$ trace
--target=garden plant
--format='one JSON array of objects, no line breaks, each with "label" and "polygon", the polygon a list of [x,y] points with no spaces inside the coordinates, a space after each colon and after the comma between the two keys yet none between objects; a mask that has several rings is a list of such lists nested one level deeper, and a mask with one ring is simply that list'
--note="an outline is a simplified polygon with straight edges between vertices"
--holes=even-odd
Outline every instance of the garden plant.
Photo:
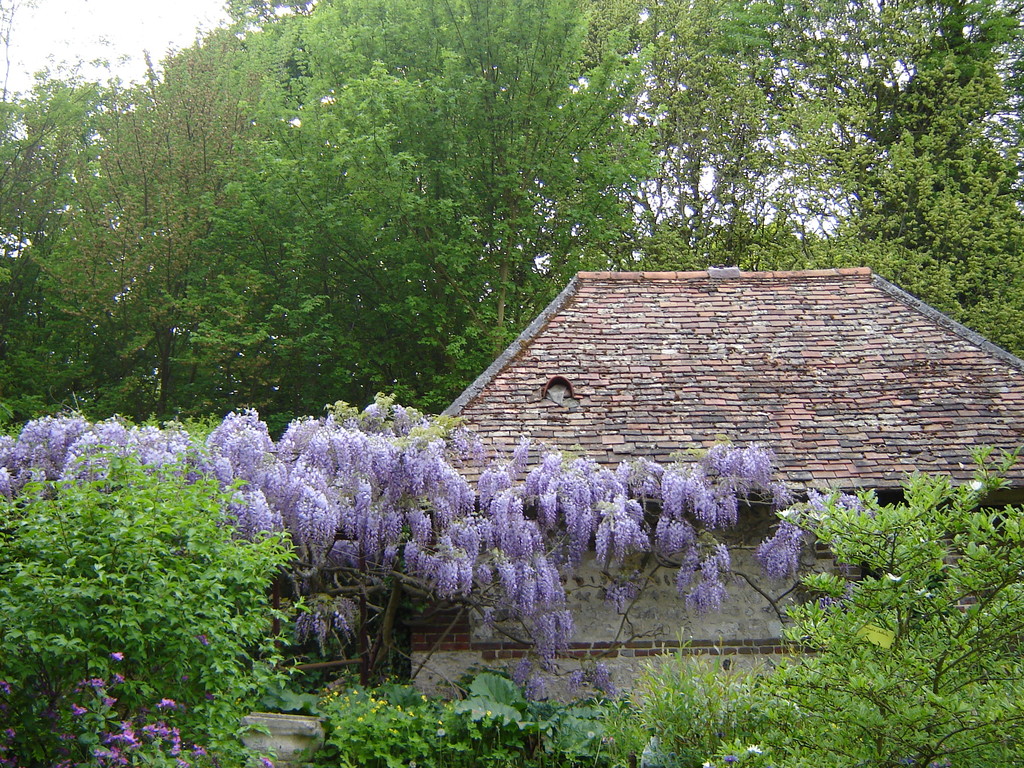
[{"label": "garden plant", "polygon": [[[463,702],[437,703],[401,686],[335,688],[316,705],[330,727],[323,765],[595,765],[628,763],[630,756],[679,766],[733,764],[793,768],[1001,766],[1021,763],[1024,689],[1020,652],[1024,625],[1024,538],[1019,510],[979,507],[1017,457],[979,454],[976,480],[960,487],[941,477],[911,477],[902,503],[881,506],[872,496],[816,495],[796,504],[773,477],[769,450],[718,445],[703,454],[662,465],[640,459],[609,470],[589,459],[521,443],[511,456],[486,457],[470,433],[446,419],[430,419],[381,397],[362,413],[338,404],[324,418],[297,420],[275,441],[254,412],[231,413],[202,439],[179,425],[137,427],[117,419],[94,423],[74,414],[29,422],[16,437],[0,437],[0,607],[6,622],[0,649],[0,764],[10,766],[189,764],[246,759],[234,736],[240,716],[264,694],[283,691],[271,642],[270,584],[285,588],[298,642],[336,643],[380,661],[393,651],[399,611],[437,599],[461,606],[533,645],[541,669],[567,643],[572,627],[565,600],[564,580],[589,552],[605,567],[607,601],[621,609],[638,593],[616,570],[631,553],[647,552],[675,571],[680,596],[695,611],[714,610],[725,598],[731,556],[715,534],[736,524],[744,498],[764,498],[779,509],[780,524],[756,551],[768,574],[782,584],[799,576],[801,551],[815,536],[834,552],[839,568],[802,579],[807,601],[789,610],[790,639],[808,651],[765,673],[721,676],[704,662],[671,657],[643,678],[636,699],[565,707],[533,701],[508,679],[485,673],[467,685]],[[514,672],[531,698],[544,697],[528,658]],[[607,688],[603,670],[594,667],[591,681]]]},{"label": "garden plant", "polygon": [[260,660],[274,661],[268,633],[272,613],[266,596],[271,579],[290,558],[281,536],[269,533],[249,540],[237,537],[226,523],[226,498],[215,480],[192,476],[184,463],[142,466],[137,458],[96,453],[91,462],[74,466],[79,477],[51,482],[34,479],[23,486],[15,502],[0,498],[0,613],[3,617],[0,657],[0,765],[26,767],[206,764],[209,749],[225,757],[241,753],[234,736],[240,718],[273,671]]},{"label": "garden plant", "polygon": [[780,668],[769,680],[778,756],[783,764],[797,768],[838,768],[853,765],[923,768],[967,767],[988,768],[1024,764],[1024,518],[1019,508],[984,508],[983,499],[1004,486],[1001,476],[1016,460],[1016,456],[994,457],[980,451],[975,480],[956,487],[947,477],[916,475],[906,481],[904,503],[881,505],[870,495],[857,504],[829,503],[822,509],[810,504],[794,515],[794,523],[813,532],[853,573],[815,574],[804,578],[806,588],[820,597],[792,609],[789,636],[809,651]]},{"label": "garden plant", "polygon": [[773,768],[997,768],[1024,764],[1024,521],[1019,507],[985,508],[982,501],[1005,486],[1000,476],[1018,459],[1015,455],[995,457],[981,450],[975,480],[957,487],[947,477],[915,475],[906,481],[903,502],[882,506],[874,496],[817,495],[785,512],[781,533],[797,550],[813,534],[833,552],[840,567],[833,572],[810,574],[802,579],[809,599],[789,609],[788,637],[802,650],[772,669],[750,676],[708,675],[704,662],[671,658],[658,664],[642,679],[630,711],[611,728],[634,751],[652,735],[656,740],[658,765],[683,766]]},{"label": "garden plant", "polygon": [[604,727],[609,705],[597,699],[568,704],[529,701],[513,680],[485,671],[467,683],[467,697],[462,700],[433,700],[407,685],[389,684],[371,689],[355,686],[326,695],[319,706],[328,728],[327,746],[317,758],[317,765],[350,768],[401,768],[412,765],[442,768],[497,768],[505,766],[568,768],[574,766],[600,768],[613,765]]},{"label": "garden plant", "polygon": [[[362,413],[339,403],[324,418],[295,420],[277,441],[254,411],[229,414],[202,442],[178,426],[137,428],[115,419],[93,424],[76,415],[31,421],[16,438],[0,439],[0,494],[18,500],[34,478],[52,481],[82,476],[100,445],[157,466],[174,459],[187,463],[186,477],[214,479],[229,497],[226,507],[237,537],[253,539],[286,531],[291,545],[291,561],[283,579],[293,604],[304,605],[295,622],[298,640],[315,640],[323,648],[351,643],[369,667],[382,663],[394,649],[398,613],[411,599],[421,606],[434,600],[451,602],[534,648],[541,667],[572,637],[572,618],[566,606],[565,581],[588,553],[593,553],[607,578],[604,598],[622,612],[639,595],[638,583],[620,568],[632,553],[651,553],[662,566],[673,569],[680,597],[698,613],[717,609],[726,598],[731,566],[729,550],[714,535],[737,524],[744,499],[764,499],[779,509],[790,502],[789,491],[773,477],[771,451],[759,446],[716,445],[703,454],[663,464],[641,459],[608,469],[590,459],[521,442],[511,456],[486,456],[472,433],[446,418],[430,419],[381,396]],[[788,538],[776,536],[765,542],[761,558],[772,575],[787,575],[793,548]],[[656,518],[647,511],[651,502],[661,505]]]}]

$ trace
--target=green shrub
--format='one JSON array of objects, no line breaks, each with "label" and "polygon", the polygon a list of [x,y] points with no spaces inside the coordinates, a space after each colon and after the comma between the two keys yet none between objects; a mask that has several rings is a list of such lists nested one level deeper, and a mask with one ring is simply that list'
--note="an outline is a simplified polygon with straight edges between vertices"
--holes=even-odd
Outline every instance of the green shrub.
[{"label": "green shrub", "polygon": [[652,661],[638,680],[628,702],[624,702],[611,718],[608,729],[618,756],[623,762],[631,752],[652,765],[663,765],[681,768],[698,768],[724,745],[736,741],[757,742],[765,723],[760,693],[761,677],[757,670],[723,671],[719,659],[691,656],[678,652]]},{"label": "green shrub", "polygon": [[428,761],[433,752],[431,742],[442,727],[440,706],[410,689],[394,687],[368,690],[355,687],[343,693],[328,694],[320,703],[319,710],[325,719],[327,728],[327,744],[319,757],[318,764],[347,768],[385,766],[397,768],[412,764],[431,765]]},{"label": "green shrub", "polygon": [[[66,482],[28,487],[15,502],[0,502],[0,612],[4,625],[0,647],[0,708],[11,729],[0,746],[0,759],[16,759],[19,766],[102,763],[103,750],[126,747],[136,737],[168,732],[168,755],[188,742],[231,751],[239,718],[260,686],[261,666],[252,660],[268,649],[266,637],[272,618],[266,595],[271,577],[288,561],[288,551],[275,536],[249,542],[234,537],[224,518],[225,498],[212,481],[187,482],[175,468],[143,469],[136,461],[110,456],[106,477],[90,482]],[[126,727],[136,736],[117,739]]]},{"label": "green shrub", "polygon": [[861,565],[864,576],[851,581],[832,574],[815,574],[804,584],[824,597],[794,609],[790,636],[813,651],[779,670],[771,679],[771,702],[776,727],[768,739],[777,765],[812,768],[845,768],[856,764],[881,768],[1002,768],[1024,762],[1024,511],[978,508],[984,494],[1001,486],[1000,476],[1015,458],[1010,456],[989,469],[981,469],[974,482],[956,488],[944,477],[913,476],[905,486],[906,503],[882,506],[872,498],[863,498],[863,510],[832,505],[813,527],[841,562]]},{"label": "green shrub", "polygon": [[325,716],[328,732],[326,749],[318,757],[318,765],[348,768],[405,768],[409,766],[429,766],[433,768],[471,768],[609,766],[603,743],[605,707],[597,703],[569,705],[528,701],[509,679],[485,672],[472,680],[465,700],[451,702],[430,699],[410,687],[391,685],[369,690],[356,687],[342,693],[331,693],[321,701],[320,712]]}]

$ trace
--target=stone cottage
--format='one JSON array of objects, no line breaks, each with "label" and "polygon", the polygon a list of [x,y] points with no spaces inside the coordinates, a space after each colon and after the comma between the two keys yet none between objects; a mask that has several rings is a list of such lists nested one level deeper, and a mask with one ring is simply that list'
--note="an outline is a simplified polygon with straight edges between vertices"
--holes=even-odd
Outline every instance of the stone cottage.
[{"label": "stone cottage", "polygon": [[[971,450],[982,445],[1012,451],[1024,444],[1024,362],[864,268],[792,272],[746,272],[725,268],[698,272],[581,273],[445,412],[465,418],[491,449],[510,450],[522,434],[553,447],[579,450],[609,466],[638,455],[664,461],[676,451],[706,448],[724,439],[741,446],[757,442],[774,450],[780,477],[793,488],[875,489],[883,499],[897,496],[902,478],[915,471],[947,473],[962,481],[971,475]],[[726,660],[781,653],[779,603],[773,604],[773,586],[758,579],[748,551],[773,520],[761,513],[742,533],[752,545],[735,569],[751,577],[732,585],[732,600],[720,614],[695,616],[677,599],[670,579],[654,579],[643,604],[634,608],[627,625],[580,581],[575,611],[578,631],[570,656],[614,656],[627,676],[639,659],[684,642],[692,651],[721,653]],[[414,653],[433,657],[421,673],[423,685],[438,682],[473,663],[495,666],[516,658],[523,650],[461,620],[446,626],[420,627],[414,635]],[[1024,471],[1017,472],[1006,502],[1024,498]]]}]

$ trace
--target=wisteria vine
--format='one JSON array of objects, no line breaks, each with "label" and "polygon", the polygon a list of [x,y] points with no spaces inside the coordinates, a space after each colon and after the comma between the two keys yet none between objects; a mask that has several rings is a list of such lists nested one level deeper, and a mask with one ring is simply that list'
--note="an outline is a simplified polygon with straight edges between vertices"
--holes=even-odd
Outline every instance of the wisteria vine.
[{"label": "wisteria vine", "polygon": [[[231,495],[226,511],[240,536],[252,538],[268,531],[287,530],[294,548],[293,586],[310,607],[296,623],[299,638],[317,637],[322,643],[331,631],[348,636],[366,616],[366,595],[408,592],[467,605],[491,622],[515,622],[525,627],[541,658],[550,660],[573,634],[564,585],[567,576],[591,552],[605,573],[614,574],[634,555],[646,552],[675,569],[678,592],[697,613],[718,609],[726,597],[731,564],[728,550],[713,537],[715,531],[737,525],[742,501],[757,498],[781,511],[793,501],[787,487],[773,478],[772,453],[762,446],[715,445],[696,459],[662,464],[640,458],[609,469],[590,458],[541,448],[523,439],[510,456],[486,457],[478,438],[452,420],[430,418],[382,397],[360,413],[339,403],[323,417],[296,420],[276,442],[255,411],[232,412],[201,443],[180,426],[139,427],[115,418],[93,424],[77,414],[30,421],[16,438],[0,436],[0,496],[14,498],[33,482],[101,476],[107,451],[136,456],[144,465],[176,465],[191,476],[213,475]],[[802,527],[786,519],[755,553],[773,579],[795,576],[805,535]],[[635,583],[610,577],[606,600],[620,610],[638,595]]]}]

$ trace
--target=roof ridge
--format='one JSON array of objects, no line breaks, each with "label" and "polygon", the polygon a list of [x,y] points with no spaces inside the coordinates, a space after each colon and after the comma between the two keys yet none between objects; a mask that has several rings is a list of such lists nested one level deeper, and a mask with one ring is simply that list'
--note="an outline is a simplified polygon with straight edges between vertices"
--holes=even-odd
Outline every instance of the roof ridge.
[{"label": "roof ridge", "polygon": [[[664,280],[705,279],[711,277],[708,270],[696,271],[579,271],[575,278],[582,280]],[[848,277],[873,275],[869,267],[847,267],[809,270],[739,271],[739,278],[756,279],[779,279],[817,277]]]}]

